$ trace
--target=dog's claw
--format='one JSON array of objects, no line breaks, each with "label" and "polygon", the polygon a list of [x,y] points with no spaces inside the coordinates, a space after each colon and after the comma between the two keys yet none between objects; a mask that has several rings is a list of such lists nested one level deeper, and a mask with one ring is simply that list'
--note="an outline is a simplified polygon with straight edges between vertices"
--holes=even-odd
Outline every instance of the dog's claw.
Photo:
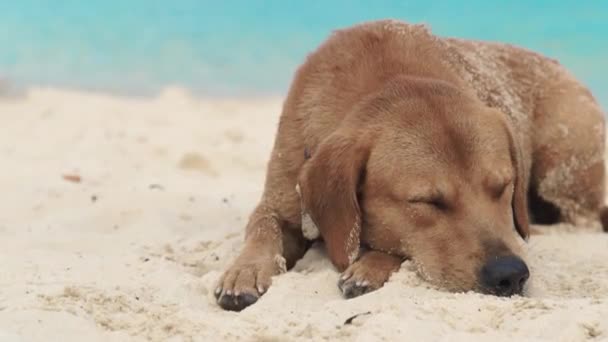
[{"label": "dog's claw", "polygon": [[342,293],[344,297],[348,299],[356,297],[367,293],[376,289],[369,285],[371,284],[366,280],[356,279],[352,277],[352,274],[346,274],[341,276],[339,281],[338,286]]},{"label": "dog's claw", "polygon": [[281,266],[276,257],[274,259],[258,261],[254,264],[248,263],[237,263],[226,271],[220,280],[214,292],[218,305],[226,310],[235,311],[240,311],[256,302],[268,289],[271,283],[271,277],[280,273]]},{"label": "dog's claw", "polygon": [[358,281],[350,280],[352,281],[347,281],[339,280],[338,286],[342,292],[343,296],[348,299],[352,298],[357,297],[375,290],[375,288],[372,288],[367,281]]},{"label": "dog's claw", "polygon": [[241,293],[237,295],[231,295],[226,292],[218,299],[218,303],[223,309],[231,311],[240,311],[256,302],[259,297],[255,295],[248,293]]}]

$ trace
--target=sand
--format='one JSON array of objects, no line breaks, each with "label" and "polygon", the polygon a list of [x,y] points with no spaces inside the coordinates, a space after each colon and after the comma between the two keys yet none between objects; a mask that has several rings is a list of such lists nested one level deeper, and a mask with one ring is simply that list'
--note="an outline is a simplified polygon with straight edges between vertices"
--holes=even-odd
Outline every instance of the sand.
[{"label": "sand", "polygon": [[[259,198],[281,106],[281,99],[249,100],[200,100],[177,88],[170,88],[153,98],[132,98],[54,89],[32,88],[19,97],[0,100],[0,118],[3,129],[0,138],[1,173],[0,252],[0,341],[302,341],[306,340],[351,341],[563,341],[608,340],[608,235],[585,229],[552,228],[552,234],[533,237],[527,248],[533,277],[523,297],[504,299],[472,293],[453,294],[434,288],[419,279],[408,262],[381,290],[352,300],[343,300],[336,285],[338,275],[318,245],[291,271],[274,279],[272,288],[258,303],[240,313],[220,311],[212,294],[217,277],[242,246],[243,230],[247,217]],[[347,324],[346,319],[362,313]]]}]

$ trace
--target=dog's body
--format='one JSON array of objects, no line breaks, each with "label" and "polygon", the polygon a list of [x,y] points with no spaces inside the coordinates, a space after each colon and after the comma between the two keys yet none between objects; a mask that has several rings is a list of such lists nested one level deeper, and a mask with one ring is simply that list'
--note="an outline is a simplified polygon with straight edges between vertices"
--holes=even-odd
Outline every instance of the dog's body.
[{"label": "dog's body", "polygon": [[[339,285],[348,298],[380,287],[405,258],[412,258],[426,279],[456,291],[472,289],[503,295],[520,293],[529,271],[521,259],[521,238],[529,234],[528,207],[533,220],[540,223],[569,223],[596,222],[604,199],[604,115],[588,90],[554,60],[508,45],[441,38],[433,35],[424,27],[389,20],[367,23],[336,32],[298,70],[283,110],[268,170],[264,194],[247,225],[245,249],[222,278],[216,293],[220,306],[237,311],[252,303],[267,290],[273,276],[292,266],[305,252],[311,238],[323,237],[331,260],[343,274]],[[519,268],[513,283],[502,289],[492,281],[504,281],[504,267]],[[507,260],[496,266],[489,260]]]}]

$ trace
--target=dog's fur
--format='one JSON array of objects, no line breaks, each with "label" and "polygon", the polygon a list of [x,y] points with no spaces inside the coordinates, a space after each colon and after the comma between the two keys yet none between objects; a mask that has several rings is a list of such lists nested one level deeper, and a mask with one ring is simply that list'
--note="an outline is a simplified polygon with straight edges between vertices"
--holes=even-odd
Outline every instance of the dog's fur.
[{"label": "dog's fur", "polygon": [[412,259],[425,279],[452,290],[484,290],[476,279],[486,259],[508,254],[522,256],[521,246],[529,234],[529,212],[534,223],[596,223],[604,198],[604,115],[589,91],[555,61],[529,51],[509,45],[444,38],[432,35],[426,27],[391,20],[366,23],[335,32],[298,70],[284,106],[268,170],[264,194],[248,223],[243,251],[221,279],[216,294],[222,308],[239,310],[256,301],[270,286],[271,277],[292,266],[305,252],[311,239],[323,238],[331,261],[343,274],[339,283],[347,298],[379,288],[407,257]]}]

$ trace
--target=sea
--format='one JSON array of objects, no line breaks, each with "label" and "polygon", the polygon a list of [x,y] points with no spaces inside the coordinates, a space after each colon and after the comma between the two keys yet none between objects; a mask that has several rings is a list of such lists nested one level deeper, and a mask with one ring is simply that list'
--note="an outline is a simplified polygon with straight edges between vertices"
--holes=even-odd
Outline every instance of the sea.
[{"label": "sea", "polygon": [[34,85],[52,86],[139,95],[154,94],[168,86],[182,86],[204,96],[227,97],[281,95],[286,93],[294,71],[304,58],[334,30],[365,21],[389,18],[428,24],[437,35],[512,43],[535,50],[559,60],[573,71],[589,87],[604,106],[608,109],[608,0],[496,0],[448,1],[346,0],[306,1],[292,0],[103,0],[20,0],[16,1],[0,0],[0,80],[23,87]]}]

